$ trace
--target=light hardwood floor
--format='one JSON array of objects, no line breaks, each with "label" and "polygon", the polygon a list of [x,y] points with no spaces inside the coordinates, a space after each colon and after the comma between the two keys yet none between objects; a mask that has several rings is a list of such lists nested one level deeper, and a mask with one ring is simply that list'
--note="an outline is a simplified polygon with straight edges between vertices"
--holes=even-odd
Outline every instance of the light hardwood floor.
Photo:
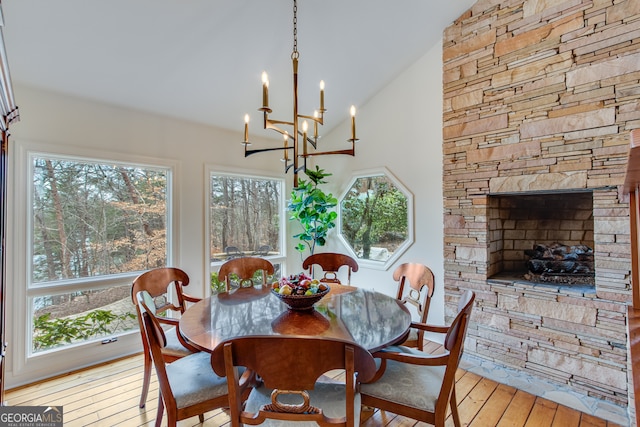
[{"label": "light hardwood floor", "polygon": [[[14,406],[63,406],[64,422],[65,427],[84,426],[154,426],[158,389],[154,373],[146,406],[143,410],[137,407],[142,379],[142,355],[137,355],[105,364],[6,392],[5,399],[8,404]],[[456,387],[462,424],[474,427],[596,427],[613,427],[617,425],[571,409],[484,378],[472,373],[458,370]],[[362,427],[386,426],[421,427],[427,424],[379,410],[365,410],[362,414]],[[214,427],[228,425],[228,417],[222,410],[206,413],[204,426]],[[200,425],[197,416],[177,424],[183,426]],[[449,416],[446,426],[454,426]]]}]

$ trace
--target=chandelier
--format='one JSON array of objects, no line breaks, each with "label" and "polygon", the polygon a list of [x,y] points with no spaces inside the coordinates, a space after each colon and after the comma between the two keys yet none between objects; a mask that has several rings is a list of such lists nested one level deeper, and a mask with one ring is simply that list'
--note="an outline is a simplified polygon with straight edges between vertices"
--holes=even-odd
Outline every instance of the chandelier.
[{"label": "chandelier", "polygon": [[[245,157],[258,153],[283,150],[284,172],[293,171],[293,186],[298,187],[298,172],[306,170],[308,158],[314,156],[339,154],[355,156],[355,144],[357,140],[355,126],[355,106],[351,106],[350,110],[351,120],[351,137],[346,141],[351,142],[351,148],[331,151],[318,151],[318,125],[323,125],[324,114],[326,110],[324,106],[324,81],[320,80],[319,108],[311,115],[300,114],[298,110],[298,71],[299,53],[297,49],[297,0],[293,0],[293,50],[291,56],[293,68],[293,117],[291,121],[274,120],[270,118],[271,109],[269,105],[269,82],[267,72],[262,72],[262,107],[257,110],[262,111],[264,118],[263,125],[264,129],[271,129],[283,135],[283,142],[281,146],[257,149],[247,149],[250,144],[248,132],[249,115],[245,114],[244,135],[244,141]],[[310,133],[309,122],[313,124],[313,131]]]}]

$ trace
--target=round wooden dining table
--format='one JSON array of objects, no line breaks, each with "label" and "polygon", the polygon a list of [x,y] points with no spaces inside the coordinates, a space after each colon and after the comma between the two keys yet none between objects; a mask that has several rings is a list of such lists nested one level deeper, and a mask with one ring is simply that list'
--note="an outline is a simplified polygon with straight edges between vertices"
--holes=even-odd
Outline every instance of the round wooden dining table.
[{"label": "round wooden dining table", "polygon": [[355,287],[331,284],[331,291],[309,311],[296,311],[291,309],[267,288],[259,287],[241,288],[225,293],[221,293],[204,299],[188,308],[179,321],[179,327],[182,334],[188,341],[201,350],[211,352],[220,343],[233,337],[248,336],[288,335],[295,336],[315,336],[344,339],[354,342],[372,352],[403,341],[408,334],[411,321],[411,315],[405,306],[394,298],[374,291]]}]

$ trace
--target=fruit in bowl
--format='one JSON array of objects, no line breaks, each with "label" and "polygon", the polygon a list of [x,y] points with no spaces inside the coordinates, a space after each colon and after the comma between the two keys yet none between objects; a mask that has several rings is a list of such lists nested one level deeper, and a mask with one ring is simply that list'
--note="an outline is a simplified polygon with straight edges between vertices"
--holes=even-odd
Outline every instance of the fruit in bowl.
[{"label": "fruit in bowl", "polygon": [[300,273],[295,275],[290,275],[272,283],[272,290],[282,295],[314,295],[320,292],[327,291],[328,287],[325,283],[321,283],[318,279],[313,279],[304,273]]},{"label": "fruit in bowl", "polygon": [[330,290],[328,285],[320,282],[316,279],[312,279],[304,273],[291,275],[280,280],[272,283],[272,293],[288,305],[290,309],[297,310],[309,310],[313,309],[313,305],[325,296]]}]

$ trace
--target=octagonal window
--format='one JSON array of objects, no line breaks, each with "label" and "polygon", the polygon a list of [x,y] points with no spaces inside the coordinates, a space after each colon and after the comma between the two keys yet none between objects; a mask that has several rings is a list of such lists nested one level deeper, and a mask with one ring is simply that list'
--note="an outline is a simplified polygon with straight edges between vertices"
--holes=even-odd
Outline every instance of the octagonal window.
[{"label": "octagonal window", "polygon": [[340,197],[339,220],[339,234],[341,238],[359,262],[374,268],[387,269],[413,242],[413,195],[386,169],[363,172],[353,176],[344,194]]}]

